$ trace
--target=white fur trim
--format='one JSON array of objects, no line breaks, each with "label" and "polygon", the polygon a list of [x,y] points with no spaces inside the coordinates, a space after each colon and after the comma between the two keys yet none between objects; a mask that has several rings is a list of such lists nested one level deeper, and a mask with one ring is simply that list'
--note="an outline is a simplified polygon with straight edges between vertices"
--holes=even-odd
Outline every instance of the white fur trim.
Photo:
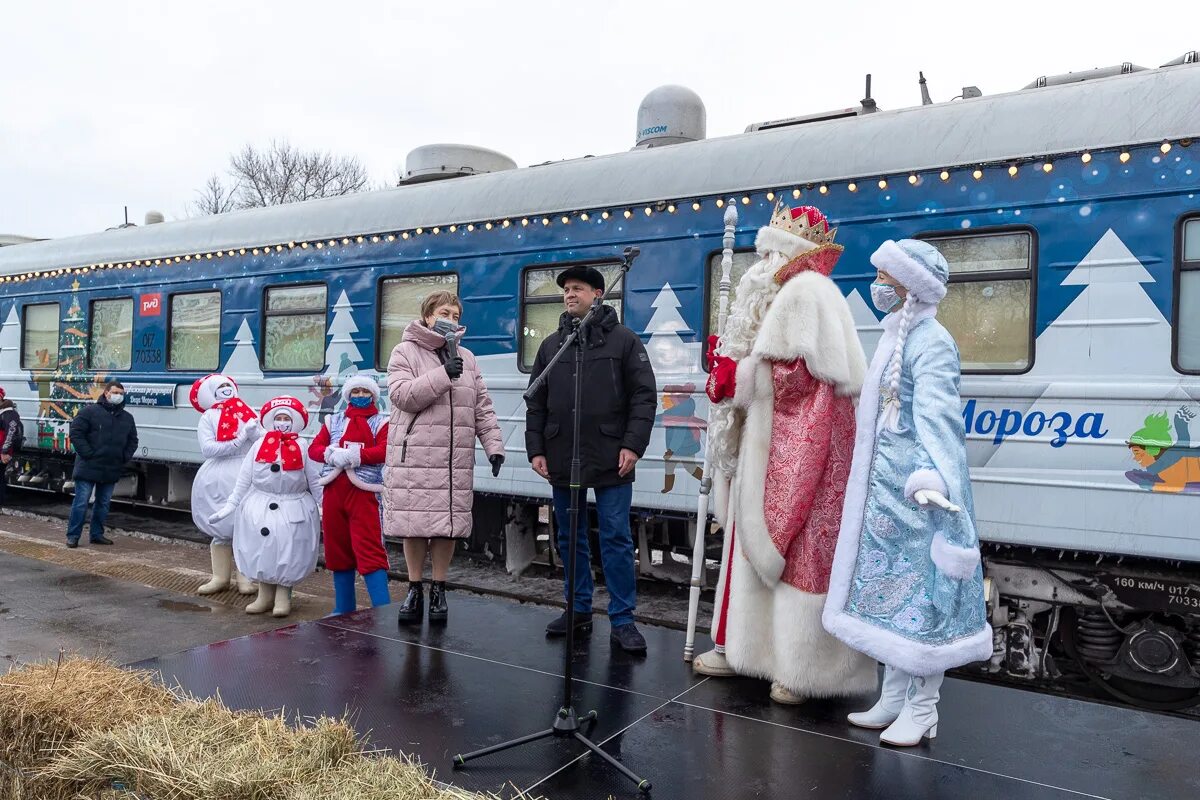
[{"label": "white fur trim", "polygon": [[954,545],[947,541],[941,532],[937,532],[932,540],[930,550],[931,559],[938,570],[949,577],[964,580],[972,577],[979,565],[981,559],[979,547],[966,548]]},{"label": "white fur trim", "polygon": [[933,469],[920,469],[913,472],[908,478],[904,487],[904,496],[911,501],[915,500],[914,496],[917,491],[928,490],[935,491],[948,498],[948,489],[945,482],[937,471]]},{"label": "white fur trim", "polygon": [[366,389],[372,393],[376,403],[379,403],[380,393],[380,387],[377,378],[361,375],[356,375],[347,379],[343,385],[341,392],[341,396],[346,403],[349,403],[350,393],[353,389],[358,388]]},{"label": "white fur trim", "polygon": [[[890,666],[915,675],[927,676],[969,663],[989,659],[992,651],[992,633],[989,625],[964,639],[937,646],[924,645],[887,632],[844,612],[855,572],[870,474],[876,440],[876,425],[880,402],[879,387],[896,342],[899,315],[890,313],[883,321],[884,331],[867,371],[856,419],[856,437],[851,472],[848,480],[841,524],[823,617],[824,628],[850,646]],[[920,304],[914,308],[910,329],[923,319],[936,314],[936,305]]]},{"label": "white fur trim", "polygon": [[735,378],[735,393],[731,401],[736,408],[748,409],[753,402],[758,392],[756,380],[761,359],[751,356],[747,356],[737,363]]},{"label": "white fur trim", "polygon": [[871,255],[870,262],[874,267],[885,271],[923,302],[938,303],[945,296],[947,288],[929,269],[909,256],[901,247],[891,240],[887,240]]},{"label": "white fur trim", "polygon": [[784,557],[771,539],[765,513],[765,485],[773,422],[774,394],[770,363],[749,357],[742,363],[753,365],[753,384],[762,388],[752,395],[742,433],[737,480],[738,491],[732,501],[737,503],[736,543],[761,580],[772,586],[778,582],[786,563]]},{"label": "white fur trim", "polygon": [[798,274],[784,285],[771,303],[755,340],[753,355],[780,362],[803,359],[809,372],[820,381],[834,385],[839,396],[859,396],[866,369],[866,359],[848,303],[834,282],[829,278],[816,272],[806,271]]},{"label": "white fur trim", "polygon": [[757,253],[761,256],[765,256],[768,252],[778,252],[784,254],[789,260],[800,254],[818,248],[817,244],[776,227],[766,226],[759,229],[755,244]]},{"label": "white fur trim", "polygon": [[807,593],[783,582],[770,589],[755,578],[744,558],[736,554],[731,573],[730,606],[727,624],[726,658],[739,674],[778,682],[796,694],[810,698],[819,698],[873,694],[879,689],[875,660],[853,650],[826,633],[820,622],[826,595]]}]

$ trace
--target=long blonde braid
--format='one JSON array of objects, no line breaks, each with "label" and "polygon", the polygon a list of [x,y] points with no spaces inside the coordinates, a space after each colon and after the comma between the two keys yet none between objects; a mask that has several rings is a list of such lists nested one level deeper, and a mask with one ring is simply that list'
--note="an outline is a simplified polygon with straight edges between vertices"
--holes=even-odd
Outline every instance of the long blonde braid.
[{"label": "long blonde braid", "polygon": [[911,290],[907,295],[901,310],[896,342],[888,367],[884,374],[887,379],[887,388],[883,390],[883,408],[878,429],[881,430],[886,426],[888,430],[896,433],[899,429],[900,397],[899,392],[901,378],[903,353],[914,313],[915,298]]}]

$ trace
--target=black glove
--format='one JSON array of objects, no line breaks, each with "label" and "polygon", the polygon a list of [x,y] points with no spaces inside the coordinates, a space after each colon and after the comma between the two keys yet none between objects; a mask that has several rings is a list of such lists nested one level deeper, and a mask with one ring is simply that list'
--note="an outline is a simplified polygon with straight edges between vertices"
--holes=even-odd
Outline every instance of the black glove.
[{"label": "black glove", "polygon": [[504,455],[497,454],[489,457],[492,468],[492,473],[493,477],[497,477],[505,460]]},{"label": "black glove", "polygon": [[444,366],[447,374],[451,380],[459,378],[463,373],[464,367],[464,363],[461,357],[456,356],[447,360]]}]

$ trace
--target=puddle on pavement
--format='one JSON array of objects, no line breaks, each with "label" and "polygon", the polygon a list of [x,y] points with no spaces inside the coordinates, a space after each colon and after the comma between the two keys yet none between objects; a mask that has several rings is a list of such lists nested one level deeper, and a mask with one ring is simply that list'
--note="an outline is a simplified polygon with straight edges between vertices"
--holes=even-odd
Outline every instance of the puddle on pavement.
[{"label": "puddle on pavement", "polygon": [[188,612],[211,613],[212,611],[211,607],[195,603],[162,599],[158,601],[157,605],[162,608],[172,611]]}]

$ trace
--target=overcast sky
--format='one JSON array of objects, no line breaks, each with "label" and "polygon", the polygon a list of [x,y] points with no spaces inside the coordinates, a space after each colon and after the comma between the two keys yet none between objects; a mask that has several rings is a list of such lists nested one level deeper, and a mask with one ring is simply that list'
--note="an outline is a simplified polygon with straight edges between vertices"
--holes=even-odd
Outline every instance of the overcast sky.
[{"label": "overcast sky", "polygon": [[457,0],[438,2],[130,2],[3,3],[0,18],[0,233],[58,237],[97,231],[121,222],[123,205],[137,223],[150,208],[180,219],[208,175],[225,170],[230,152],[280,136],[297,145],[359,156],[378,183],[392,175],[410,149],[429,142],[465,142],[499,149],[523,166],[552,159],[625,151],[632,146],[640,98],[659,84],[680,83],[698,92],[707,105],[709,137],[736,134],[753,122],[855,105],[862,96],[864,73],[874,73],[873,94],[883,110],[919,104],[917,72],[924,69],[934,101],[947,101],[972,84],[988,95],[1016,90],[1039,76],[1121,63],[1155,67],[1200,46],[1195,0],[995,3],[952,1],[901,3],[867,0],[791,3],[744,0],[545,2]]}]

